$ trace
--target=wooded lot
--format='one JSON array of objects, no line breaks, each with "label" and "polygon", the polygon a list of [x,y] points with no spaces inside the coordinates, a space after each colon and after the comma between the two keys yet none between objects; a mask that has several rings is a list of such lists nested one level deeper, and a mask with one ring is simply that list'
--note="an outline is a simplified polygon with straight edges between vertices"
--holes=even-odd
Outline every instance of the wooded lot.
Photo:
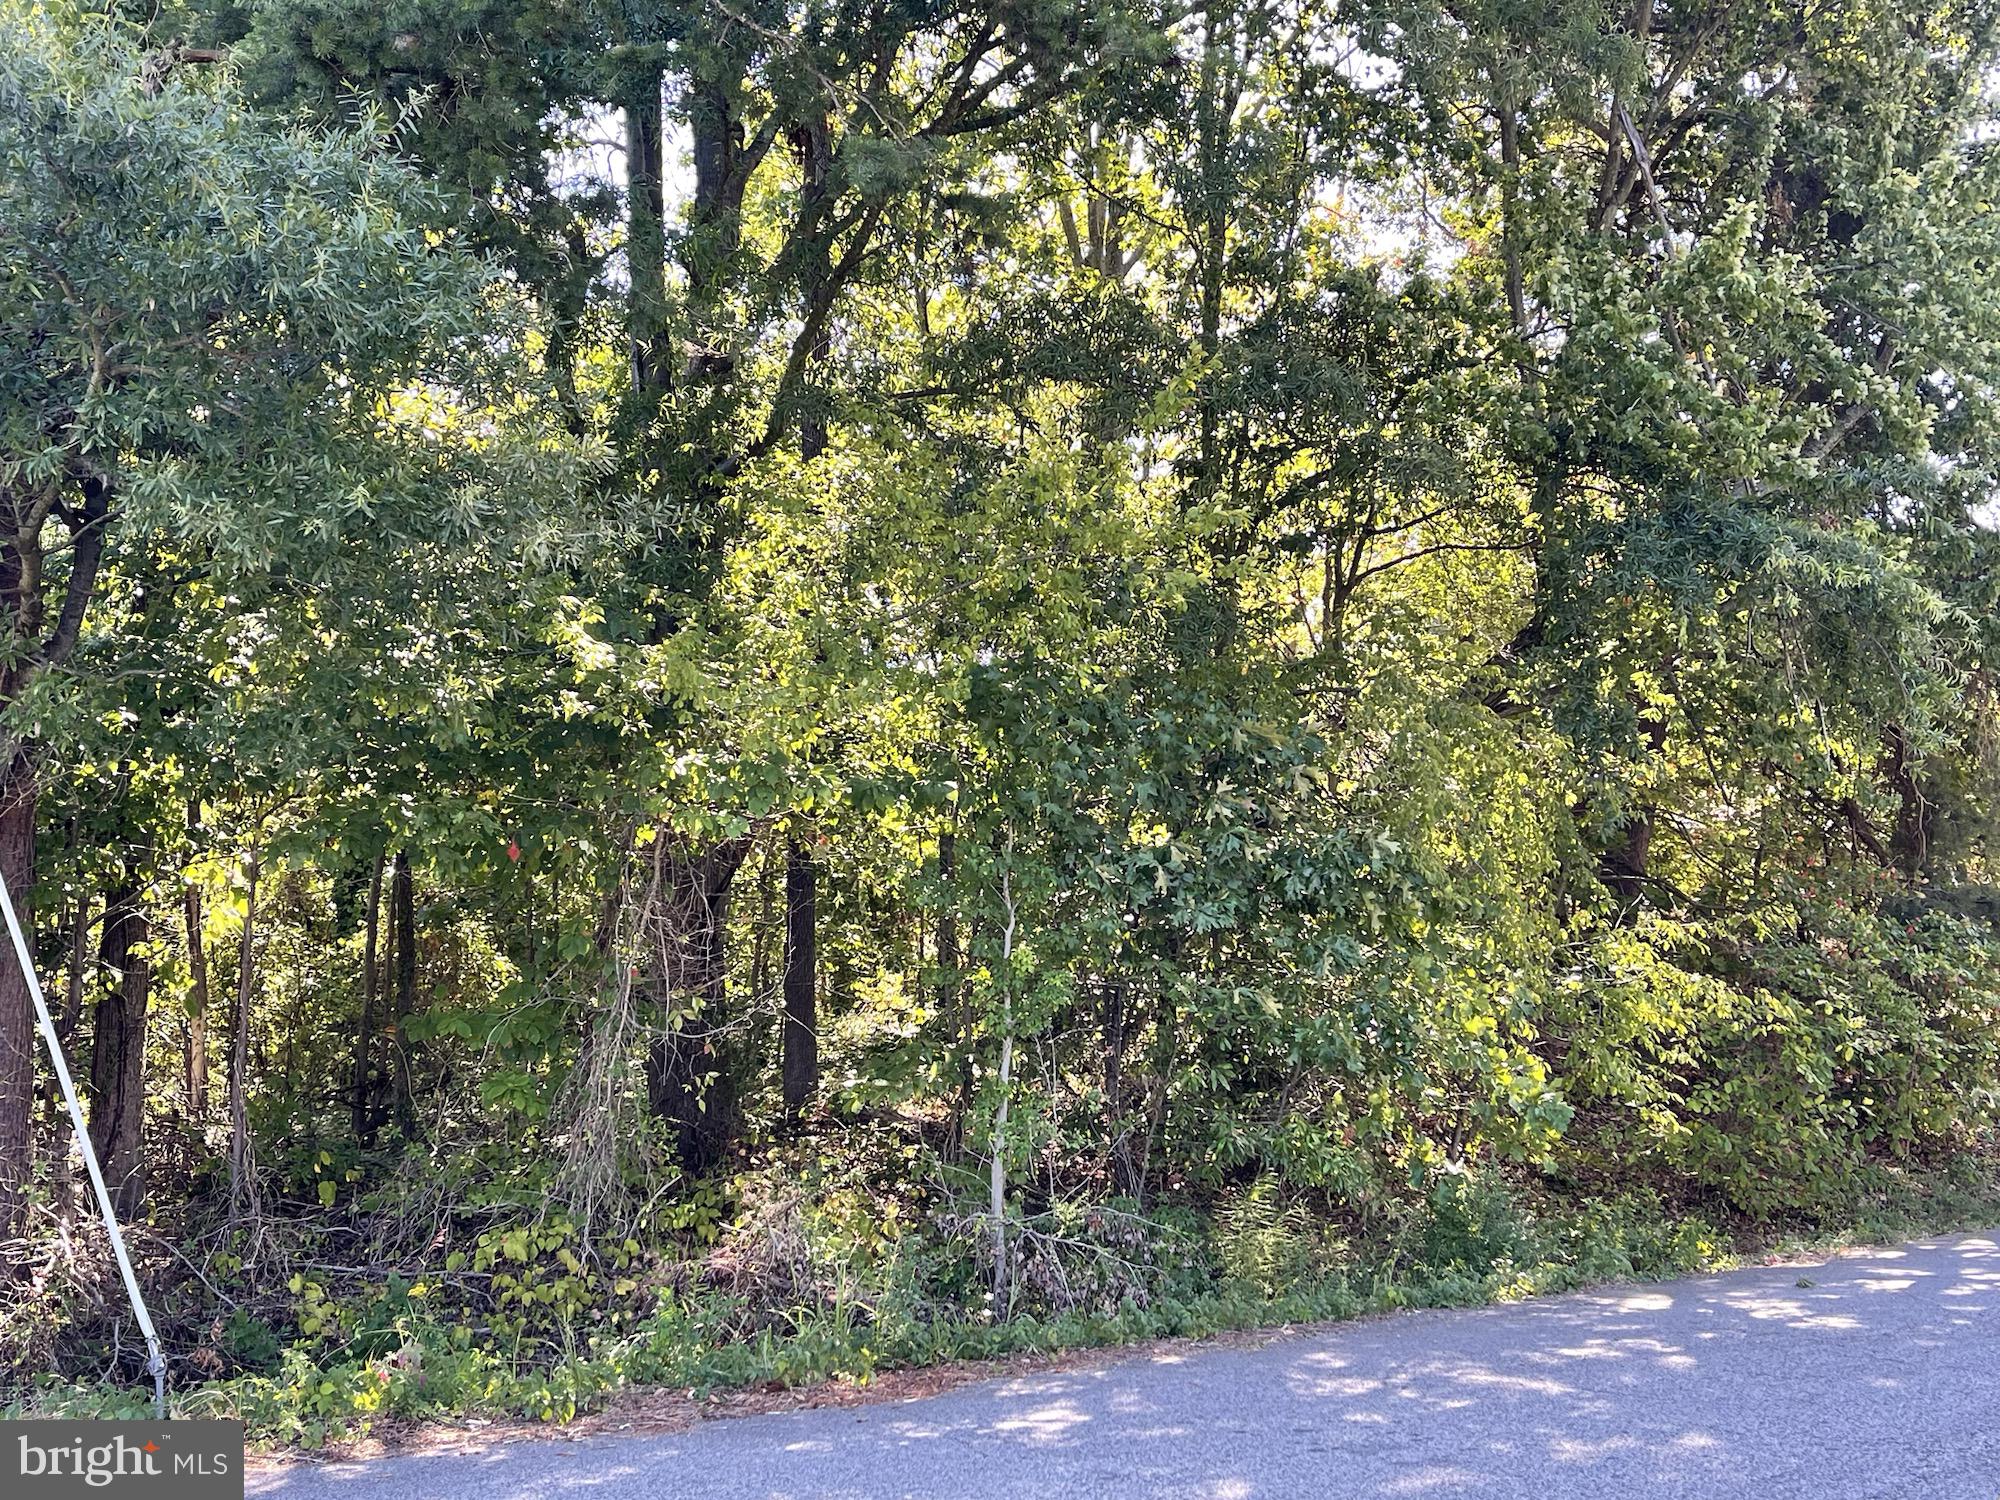
[{"label": "wooded lot", "polygon": [[[620,1387],[865,1376],[887,1364],[1517,1291],[1711,1260],[1742,1236],[1937,1213],[1992,1192],[2000,1089],[2000,407],[2000,5],[1978,0],[447,0],[0,1],[0,850],[181,1390],[271,1436],[315,1441],[386,1416],[480,1409],[562,1418]],[[19,1410],[123,1410],[142,1359],[18,971],[0,969],[0,1391]]]}]

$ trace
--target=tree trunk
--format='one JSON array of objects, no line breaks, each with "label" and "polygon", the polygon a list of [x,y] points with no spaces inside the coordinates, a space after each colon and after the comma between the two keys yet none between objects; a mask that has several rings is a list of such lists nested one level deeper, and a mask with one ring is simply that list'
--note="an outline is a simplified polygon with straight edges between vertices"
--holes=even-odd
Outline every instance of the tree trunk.
[{"label": "tree trunk", "polygon": [[392,878],[391,919],[394,947],[393,993],[394,1039],[392,1050],[395,1119],[406,1138],[413,1133],[414,1119],[410,1060],[405,1028],[414,1010],[417,972],[413,879],[407,850],[399,850],[395,857]]},{"label": "tree trunk", "polygon": [[[1172,982],[1162,979],[1154,985],[1154,1032],[1149,1063],[1150,1094],[1144,1134],[1133,1170],[1133,1181],[1130,1195],[1141,1207],[1145,1205],[1150,1172],[1156,1156],[1164,1154],[1171,1104],[1172,1079],[1181,1046],[1180,1010]],[[1185,946],[1179,937],[1169,937],[1164,950],[1167,973],[1178,972]]]},{"label": "tree trunk", "polygon": [[687,303],[695,348],[687,370],[691,379],[713,381],[729,375],[736,365],[728,330],[721,326],[727,314],[725,292],[732,279],[732,265],[740,249],[743,194],[748,183],[742,130],[730,83],[714,76],[695,76],[687,81],[685,96],[693,181],[681,258],[688,289]]},{"label": "tree trunk", "polygon": [[[55,1018],[58,1042],[67,1052],[75,1035],[92,975],[89,938],[92,925],[93,902],[87,891],[76,901],[70,924],[69,960],[62,1011]],[[53,1193],[59,1218],[67,1219],[74,1205],[74,1170],[70,1151],[58,1150],[52,1163]],[[50,1069],[44,1086],[51,1137],[61,1141],[71,1127],[58,1081]]]},{"label": "tree trunk", "polygon": [[1927,797],[1918,777],[1919,759],[1902,725],[1891,723],[1884,732],[1884,774],[1899,801],[1889,849],[1899,871],[1914,884],[1925,874],[1930,860],[1935,804]]},{"label": "tree trunk", "polygon": [[247,1077],[250,1047],[250,1019],[255,969],[255,924],[260,867],[259,854],[253,848],[246,860],[247,898],[239,954],[238,975],[228,1089],[230,1121],[229,1175],[232,1225],[256,1214],[256,1188],[247,1119]]},{"label": "tree trunk", "polygon": [[[1234,38],[1219,38],[1215,6],[1203,8],[1203,48],[1194,113],[1199,178],[1204,206],[1196,251],[1200,279],[1198,345],[1205,360],[1213,361],[1219,353],[1227,266],[1230,193],[1226,177],[1237,93],[1234,84]],[[1209,499],[1219,491],[1222,476],[1220,414],[1222,395],[1220,372],[1211,368],[1204,376],[1200,392],[1200,422],[1196,478],[1198,495]],[[1228,46],[1229,69],[1224,68],[1224,45]]]},{"label": "tree trunk", "polygon": [[965,1147],[965,1126],[973,1091],[971,1017],[965,985],[961,973],[956,897],[953,888],[955,865],[956,823],[940,831],[938,867],[941,890],[941,907],[938,922],[937,953],[940,975],[937,996],[937,1010],[951,1028],[946,1052],[959,1083],[950,1112],[945,1153],[948,1159],[958,1160]]},{"label": "tree trunk", "polygon": [[204,933],[204,914],[200,888],[191,880],[183,886],[183,913],[190,968],[191,1009],[186,1044],[185,1075],[186,1106],[189,1122],[197,1127],[206,1120],[209,1109],[208,1015],[210,1003],[210,983]]},{"label": "tree trunk", "polygon": [[[776,892],[778,861],[774,853],[766,849],[759,861],[756,916],[751,925],[753,940],[750,964],[750,995],[753,1008],[761,1017],[765,997],[779,995],[783,976],[773,979],[773,947],[771,935],[777,904]],[[776,946],[778,961],[782,963],[785,933],[780,929]]]},{"label": "tree trunk", "polygon": [[1641,810],[1627,818],[1621,826],[1619,842],[1599,855],[1599,877],[1616,898],[1619,909],[1613,920],[1622,927],[1635,921],[1647,884],[1653,821],[1650,810]]},{"label": "tree trunk", "polygon": [[352,1084],[351,1114],[352,1128],[357,1141],[365,1147],[373,1144],[372,1078],[373,1070],[373,1038],[378,980],[377,960],[380,931],[380,913],[384,857],[379,851],[373,861],[365,922],[363,965],[362,1006],[357,1034]]},{"label": "tree trunk", "polygon": [[[817,870],[807,849],[796,838],[788,842],[786,876],[786,935],[783,978],[782,1097],[787,1124],[796,1124],[817,1088],[819,1074],[816,958]],[[831,336],[821,304],[832,293],[828,248],[818,236],[830,189],[832,153],[829,125],[823,113],[793,130],[793,142],[802,172],[799,223],[809,242],[801,276],[806,318],[821,328],[806,353],[807,389],[799,427],[801,456],[808,464],[821,456],[828,445],[828,412],[817,380],[831,351]]]},{"label": "tree trunk", "polygon": [[784,1016],[782,1051],[782,1083],[784,1110],[788,1122],[797,1122],[817,1088],[819,1070],[816,995],[816,866],[808,852],[796,839],[788,845],[786,876],[786,937],[783,980]]},{"label": "tree trunk", "polygon": [[[210,1003],[210,981],[204,931],[205,922],[201,890],[196,880],[183,879],[183,919],[189,960],[191,1013],[187,1033],[185,1067],[186,1112],[190,1126],[199,1131],[209,1113],[208,1015]],[[186,813],[186,826],[191,848],[196,847],[200,828],[200,799],[190,798]]]},{"label": "tree trunk", "polygon": [[627,253],[629,284],[627,322],[634,396],[647,405],[656,403],[671,385],[672,353],[666,337],[667,305],[665,270],[664,129],[661,72],[654,65],[641,68],[626,103]]},{"label": "tree trunk", "polygon": [[[67,1048],[80,1018],[92,975],[89,953],[89,940],[92,923],[93,902],[87,891],[79,895],[70,923],[70,951],[62,1012],[55,1017],[59,1041]],[[51,1090],[60,1094],[51,1075]]]},{"label": "tree trunk", "polygon": [[1130,986],[1124,978],[1106,981],[1103,996],[1104,1084],[1111,1151],[1111,1175],[1114,1194],[1137,1199],[1141,1193],[1140,1172],[1128,1123],[1124,1063],[1133,1026],[1129,1012]]},{"label": "tree trunk", "polygon": [[[69,564],[56,620],[46,633],[48,600],[44,595],[43,522],[27,523],[19,493],[5,495],[11,521],[0,544],[0,631],[10,642],[0,673],[0,714],[14,706],[39,674],[66,662],[77,646],[101,561],[112,492],[109,483],[95,475],[77,481],[79,504],[58,508],[55,514],[70,531]],[[18,1238],[23,1231],[26,1191],[31,1175],[35,1083],[33,998],[29,978],[14,959],[0,959],[0,1242]],[[37,795],[30,749],[10,731],[0,754],[0,865],[31,953]]]},{"label": "tree trunk", "polygon": [[997,1075],[999,1098],[992,1133],[989,1188],[994,1245],[994,1288],[996,1316],[1004,1311],[1008,1276],[1005,1206],[1005,1132],[1010,1113],[1012,1064],[1015,1044],[1011,998],[1014,977],[1011,966],[1016,928],[1016,913],[1011,884],[1011,871],[1003,867],[1001,892],[1005,920],[1001,951],[1002,1042]]},{"label": "tree trunk", "polygon": [[828,242],[823,231],[830,202],[833,153],[831,130],[826,114],[822,113],[794,129],[792,138],[802,171],[797,235],[801,240],[802,320],[816,331],[805,351],[805,389],[799,423],[800,454],[808,463],[822,455],[828,445],[829,411],[822,380],[831,351],[831,300],[836,292]]},{"label": "tree trunk", "polygon": [[[31,1174],[32,1128],[35,1087],[33,1002],[27,978],[12,951],[0,958],[0,1242],[19,1238],[24,1230],[25,1191]],[[25,753],[17,749],[0,785],[0,868],[24,933],[31,935],[36,797],[32,768]]]},{"label": "tree trunk", "polygon": [[[1655,830],[1656,809],[1643,802],[1627,812],[1617,829],[1617,841],[1599,853],[1598,877],[1617,899],[1618,911],[1612,916],[1616,926],[1629,926],[1636,922],[1650,881],[1649,874],[1651,843]],[[1666,719],[1642,712],[1639,721],[1646,743],[1654,757],[1663,752],[1668,732]]]},{"label": "tree trunk", "polygon": [[91,1106],[89,1132],[116,1213],[122,1220],[136,1217],[144,1198],[143,1147],[145,1092],[144,1062],[151,965],[142,952],[151,934],[143,903],[144,886],[138,871],[130,868],[108,899],[98,958],[107,980],[95,1008],[90,1076]]},{"label": "tree trunk", "polygon": [[731,883],[748,851],[750,840],[737,837],[694,855],[674,846],[661,849],[658,882],[663,909],[654,917],[656,937],[651,986],[659,1031],[650,1047],[645,1071],[650,1106],[655,1115],[675,1128],[677,1157],[684,1174],[695,1179],[712,1173],[726,1158],[738,1127],[738,1071],[725,1014],[727,904]]}]

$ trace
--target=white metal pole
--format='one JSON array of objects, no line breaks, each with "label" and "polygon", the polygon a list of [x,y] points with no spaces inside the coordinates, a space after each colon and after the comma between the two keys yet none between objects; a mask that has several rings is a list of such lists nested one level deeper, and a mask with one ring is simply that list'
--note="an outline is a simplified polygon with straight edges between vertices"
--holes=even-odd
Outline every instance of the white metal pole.
[{"label": "white metal pole", "polygon": [[154,1378],[156,1415],[166,1418],[165,1380],[166,1368],[156,1330],[143,1300],[63,1052],[54,1022],[36,973],[32,955],[4,878],[0,873],[0,902],[13,945],[36,1007],[39,1028],[46,1043],[131,1305],[149,1350],[148,1370]]}]

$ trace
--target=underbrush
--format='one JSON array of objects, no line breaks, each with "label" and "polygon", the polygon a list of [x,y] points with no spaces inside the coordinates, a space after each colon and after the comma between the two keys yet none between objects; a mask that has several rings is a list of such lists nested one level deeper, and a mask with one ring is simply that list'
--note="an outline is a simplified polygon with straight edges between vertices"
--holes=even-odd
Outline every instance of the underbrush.
[{"label": "underbrush", "polygon": [[[1535,1179],[1485,1170],[1443,1175],[1430,1188],[1355,1221],[1262,1178],[1203,1206],[1052,1205],[1012,1226],[1008,1293],[995,1300],[986,1227],[871,1186],[865,1173],[774,1158],[722,1188],[649,1248],[633,1238],[589,1240],[562,1216],[485,1224],[440,1250],[429,1272],[338,1273],[297,1239],[284,1247],[293,1270],[274,1291],[221,1295],[218,1269],[255,1288],[259,1275],[211,1258],[203,1280],[155,1265],[155,1287],[175,1336],[175,1415],[240,1418],[260,1444],[309,1447],[356,1437],[383,1423],[480,1416],[564,1422],[633,1389],[670,1388],[700,1396],[722,1388],[869,1380],[883,1370],[1355,1316],[1398,1308],[1455,1306],[1532,1296],[1609,1281],[1658,1279],[1718,1267],[1749,1253],[1816,1247],[2000,1220],[2000,1171],[1991,1157],[1970,1154],[1927,1174],[1884,1168],[1869,1173],[1843,1204],[1792,1224],[1734,1222],[1644,1190],[1593,1197],[1558,1196]],[[148,1410],[143,1386],[130,1380],[131,1334],[114,1326],[93,1336],[100,1370],[33,1377],[0,1416],[137,1416]]]}]

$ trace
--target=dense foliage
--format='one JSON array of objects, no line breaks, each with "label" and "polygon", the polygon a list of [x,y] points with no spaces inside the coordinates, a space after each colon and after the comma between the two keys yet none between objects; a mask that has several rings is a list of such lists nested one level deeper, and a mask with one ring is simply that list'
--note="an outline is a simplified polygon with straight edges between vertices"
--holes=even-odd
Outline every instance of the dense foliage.
[{"label": "dense foliage", "polygon": [[[963,1352],[1350,1309],[1415,1284],[1444,1297],[1695,1262],[1711,1226],[1842,1221],[1915,1184],[1976,1181],[2000,1096],[2000,599],[2000,157],[1993,148],[2000,8],[1986,4],[1225,0],[649,3],[645,0],[204,0],[115,11],[0,0],[0,870],[30,919],[59,1029],[90,1084],[91,1133],[159,1301],[176,1371],[271,1430],[315,1435],[374,1411],[495,1405],[561,1415],[618,1383],[802,1377]],[[13,1385],[131,1364],[24,988],[0,979],[0,1231],[13,1277],[0,1343]]]}]

